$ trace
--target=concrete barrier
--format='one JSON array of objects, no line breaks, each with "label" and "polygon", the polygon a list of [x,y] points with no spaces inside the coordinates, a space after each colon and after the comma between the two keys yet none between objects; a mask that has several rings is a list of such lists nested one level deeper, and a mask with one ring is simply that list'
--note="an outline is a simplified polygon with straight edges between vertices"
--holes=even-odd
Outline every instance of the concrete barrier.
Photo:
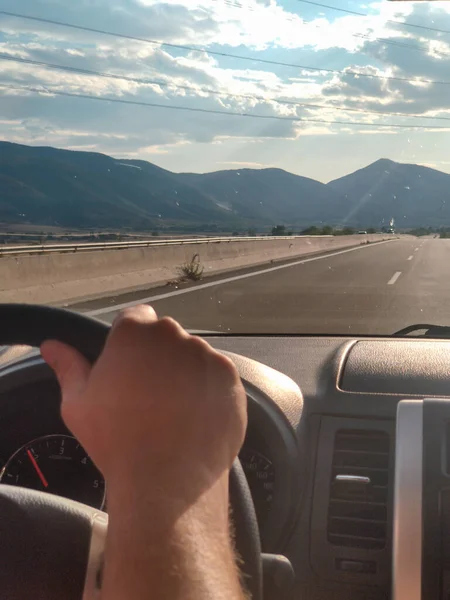
[{"label": "concrete barrier", "polygon": [[274,240],[268,242],[251,240],[238,242],[228,241],[190,245],[178,245],[67,254],[56,253],[28,256],[6,256],[0,259],[0,302],[24,302],[61,304],[76,300],[109,296],[117,293],[149,288],[164,284],[179,277],[179,269],[182,264],[190,261],[194,254],[198,254],[201,263],[204,267],[204,276],[211,275],[263,264],[375,242],[394,239],[392,235],[372,234],[347,236],[316,236]]}]

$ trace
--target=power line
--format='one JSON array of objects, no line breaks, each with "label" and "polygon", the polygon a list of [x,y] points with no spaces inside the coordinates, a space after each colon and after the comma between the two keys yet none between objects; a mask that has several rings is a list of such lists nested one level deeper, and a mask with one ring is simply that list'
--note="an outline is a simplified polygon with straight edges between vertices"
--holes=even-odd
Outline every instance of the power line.
[{"label": "power line", "polygon": [[414,83],[449,85],[450,81],[441,81],[394,76],[387,76],[361,72],[350,70],[342,70],[323,68],[271,60],[268,59],[256,58],[223,52],[215,51],[184,45],[158,41],[99,29],[76,25],[70,23],[58,21],[0,10],[0,14],[34,21],[47,23],[79,30],[131,40],[176,49],[198,52],[211,55],[230,58],[275,66],[289,67],[321,74],[351,75],[357,77]]},{"label": "power line", "polygon": [[130,105],[174,110],[230,116],[234,116],[258,119],[324,124],[333,125],[358,126],[362,127],[408,129],[413,130],[417,129],[448,130],[448,127],[429,125],[385,124],[375,123],[369,123],[350,121],[334,121],[330,120],[272,115],[264,115],[233,111],[226,111],[174,105],[168,105],[150,102],[127,100],[116,98],[111,98],[86,94],[78,94],[45,88],[41,89],[30,86],[17,86],[0,83],[0,88],[9,89],[19,91],[26,91],[39,94],[55,95],[59,96],[77,98]]},{"label": "power line", "polygon": [[[314,0],[297,0],[298,2],[332,10],[348,14],[359,16],[369,17],[374,15],[366,13],[341,8],[313,1]],[[386,22],[397,25],[414,28],[431,31],[439,33],[450,34],[450,30],[445,30],[438,28],[431,27],[418,24],[411,23],[404,21],[399,21],[388,19]]]},{"label": "power line", "polygon": [[[369,34],[357,33],[348,33],[349,37],[354,37],[360,39],[365,39],[369,41],[379,42],[398,47],[402,47],[429,54],[429,48],[420,45],[412,44],[398,40],[394,40],[387,38],[376,37],[372,38]],[[254,12],[254,8],[250,6],[246,6],[238,2],[233,2],[230,0],[212,0],[232,7],[246,10]],[[311,27],[318,29],[324,28],[323,26],[318,24],[314,24],[310,22],[302,20],[302,24]],[[436,50],[433,50],[434,54],[445,57],[449,57],[450,53]],[[292,17],[285,17],[285,20],[289,21],[293,21],[296,19]],[[361,14],[360,12],[355,14]]]},{"label": "power line", "polygon": [[74,73],[117,80],[123,80],[145,85],[157,85],[163,87],[171,87],[188,91],[208,93],[214,95],[267,102],[275,102],[279,104],[307,108],[334,110],[348,112],[354,112],[384,116],[398,116],[406,118],[414,118],[435,120],[450,121],[450,117],[441,116],[429,116],[418,114],[407,114],[399,112],[380,111],[340,106],[315,104],[288,100],[280,98],[259,96],[251,94],[240,94],[225,92],[208,88],[176,84],[171,82],[144,78],[139,78],[92,70],[70,66],[61,65],[17,57],[11,56],[0,52],[0,60],[2,60],[63,71],[71,73]]},{"label": "power line", "polygon": [[[394,46],[398,47],[402,47],[429,54],[429,48],[397,40],[393,40],[388,38],[379,38],[381,37],[372,38],[367,34],[349,34],[354,37],[363,38],[369,41],[377,42],[381,42],[385,44]],[[433,53],[443,57],[450,57],[450,53],[437,50],[433,49]]]}]

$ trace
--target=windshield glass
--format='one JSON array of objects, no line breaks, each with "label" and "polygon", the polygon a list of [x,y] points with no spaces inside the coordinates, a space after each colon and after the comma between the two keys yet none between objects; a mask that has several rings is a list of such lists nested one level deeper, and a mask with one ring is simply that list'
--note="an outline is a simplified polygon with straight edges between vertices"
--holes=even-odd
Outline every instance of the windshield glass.
[{"label": "windshield glass", "polygon": [[0,302],[30,302],[66,306],[111,321],[120,307],[150,301],[160,315],[172,315],[190,330],[229,333],[391,334],[412,324],[450,325],[450,240],[450,160],[448,154],[450,107],[450,2],[391,2],[276,0],[3,0],[0,6],[0,228]]}]

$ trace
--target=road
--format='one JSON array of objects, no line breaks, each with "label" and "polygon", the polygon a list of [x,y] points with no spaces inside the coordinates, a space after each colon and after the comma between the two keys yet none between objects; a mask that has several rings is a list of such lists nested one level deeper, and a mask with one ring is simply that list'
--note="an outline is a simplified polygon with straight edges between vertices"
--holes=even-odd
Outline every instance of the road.
[{"label": "road", "polygon": [[234,333],[388,334],[413,323],[450,324],[450,240],[416,238],[379,243],[318,257],[303,258],[290,264],[261,267],[248,273],[227,274],[216,280],[205,280],[194,286],[177,289],[168,287],[77,305],[72,308],[90,312],[108,321],[113,319],[119,306],[133,304],[143,300],[151,303],[159,314],[173,316],[189,329]]}]

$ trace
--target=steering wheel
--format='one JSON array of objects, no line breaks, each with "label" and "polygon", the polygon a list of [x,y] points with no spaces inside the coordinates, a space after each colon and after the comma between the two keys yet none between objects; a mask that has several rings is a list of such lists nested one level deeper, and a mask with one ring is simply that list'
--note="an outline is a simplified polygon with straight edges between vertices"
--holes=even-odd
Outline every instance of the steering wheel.
[{"label": "steering wheel", "polygon": [[[0,484],[0,595],[9,600],[28,598],[47,600],[86,600],[96,597],[100,584],[104,544],[107,530],[107,514],[86,505],[53,495],[28,489]],[[46,306],[11,304],[0,304],[0,345],[13,345],[20,344],[38,347],[47,339],[55,339],[74,347],[93,364],[102,351],[109,329],[109,325],[81,314]],[[246,478],[237,458],[230,472],[230,499],[235,531],[235,543],[246,587],[253,600],[262,600],[262,574],[259,532],[252,498]]]}]

